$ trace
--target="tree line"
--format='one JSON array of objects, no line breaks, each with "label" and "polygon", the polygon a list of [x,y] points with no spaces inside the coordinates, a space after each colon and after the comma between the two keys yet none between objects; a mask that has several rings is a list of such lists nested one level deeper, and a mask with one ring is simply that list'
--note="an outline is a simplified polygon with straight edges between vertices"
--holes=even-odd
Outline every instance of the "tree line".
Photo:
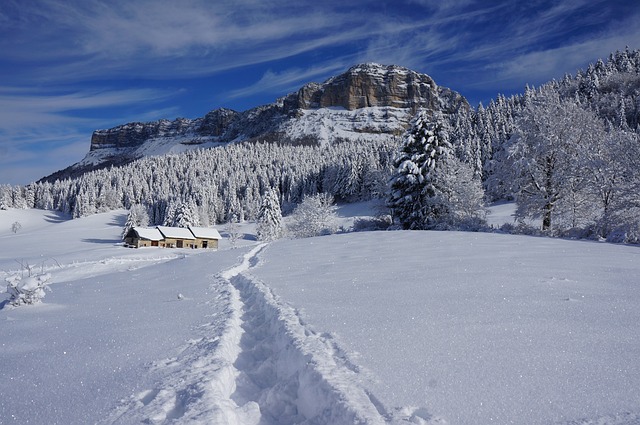
[{"label": "tree line", "polygon": [[219,148],[191,151],[179,154],[143,158],[128,165],[89,172],[77,178],[35,183],[27,186],[0,185],[0,207],[31,208],[57,210],[76,218],[120,208],[128,209],[137,204],[147,206],[150,224],[170,224],[176,221],[176,213],[183,213],[186,205],[197,214],[199,223],[205,225],[227,222],[234,214],[240,221],[256,218],[266,192],[274,188],[284,213],[290,212],[305,196],[323,192],[343,201],[363,200],[384,196],[386,182],[392,171],[393,156],[399,139],[391,138],[384,141],[372,142],[366,141],[346,142],[325,146],[295,146],[273,143],[239,143]]}]

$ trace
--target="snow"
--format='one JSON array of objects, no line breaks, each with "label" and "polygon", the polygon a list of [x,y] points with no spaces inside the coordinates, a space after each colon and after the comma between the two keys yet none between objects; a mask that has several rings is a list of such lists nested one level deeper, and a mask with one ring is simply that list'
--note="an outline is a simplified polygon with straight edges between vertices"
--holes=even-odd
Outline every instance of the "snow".
[{"label": "snow", "polygon": [[[234,250],[224,238],[218,251],[156,248],[127,249],[118,240],[127,212],[117,211],[74,220],[43,210],[0,210],[0,280],[20,272],[28,264],[34,272],[50,273],[51,290],[40,305],[0,308],[0,423],[98,424],[359,424],[477,424],[481,423],[630,425],[640,423],[640,329],[639,251],[637,247],[496,234],[441,232],[362,232],[259,244],[252,239],[253,223],[239,224],[245,236]],[[345,226],[355,217],[370,214],[375,204],[342,206],[337,212]],[[17,220],[24,226],[15,234],[9,227]]]},{"label": "snow", "polygon": [[398,406],[418,406],[452,424],[507,423],[540,424],[640,411],[640,354],[638,263],[638,248],[591,243],[491,234],[443,232],[373,232],[273,243],[264,253],[261,266],[251,272],[286,302],[300,307],[302,320],[313,325],[314,332],[330,332],[357,363],[375,377],[366,386],[388,413]]},{"label": "snow", "polygon": [[164,238],[161,232],[156,228],[133,227],[133,229],[137,234],[141,238],[153,241],[160,241]]},{"label": "snow", "polygon": [[166,238],[170,238],[187,239],[191,240],[195,239],[194,235],[186,228],[171,227],[163,226],[157,226],[157,228]]},{"label": "snow", "polygon": [[196,238],[215,239],[221,239],[221,236],[217,229],[212,228],[208,228],[189,226],[190,230]]},{"label": "snow", "polygon": [[282,131],[294,139],[309,137],[317,138],[323,144],[331,143],[341,139],[347,139],[356,140],[363,137],[369,140],[379,140],[388,139],[390,134],[402,134],[408,126],[412,116],[408,108],[394,107],[366,107],[353,110],[347,110],[343,108],[325,108],[301,110],[302,114],[298,119],[285,122],[282,126]]},{"label": "snow", "polygon": [[177,154],[196,149],[204,149],[223,146],[228,143],[220,142],[218,136],[202,136],[191,133],[182,135],[171,134],[164,136],[153,137],[146,140],[141,146],[127,147],[118,147],[114,145],[101,144],[99,148],[89,151],[81,161],[74,165],[78,167],[85,166],[93,166],[104,162],[119,156],[124,156],[128,158],[140,158],[148,156],[158,156],[170,154]]},{"label": "snow", "polygon": [[497,228],[504,224],[515,224],[516,222],[515,211],[516,213],[516,204],[512,202],[500,202],[492,205],[487,216],[487,222],[488,224]]}]

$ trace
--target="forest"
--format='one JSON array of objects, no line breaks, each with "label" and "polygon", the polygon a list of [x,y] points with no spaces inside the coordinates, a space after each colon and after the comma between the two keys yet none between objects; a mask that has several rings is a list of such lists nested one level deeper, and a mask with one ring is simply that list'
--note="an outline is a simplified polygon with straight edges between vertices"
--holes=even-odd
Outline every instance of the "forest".
[{"label": "forest", "polygon": [[[503,231],[610,240],[629,243],[640,243],[640,101],[640,50],[624,49],[576,73],[538,87],[527,87],[522,94],[509,97],[499,96],[486,105],[447,116],[419,113],[405,136],[378,142],[344,142],[326,146],[293,146],[275,142],[241,143],[172,155],[143,158],[127,165],[89,172],[77,178],[19,186],[0,185],[0,208],[32,208],[56,210],[78,217],[142,204],[148,211],[151,223],[162,224],[183,204],[196,213],[202,225],[257,218],[265,194],[274,189],[284,214],[289,213],[306,197],[323,192],[342,202],[385,198],[397,228],[464,228],[472,217],[476,229],[480,229],[484,205],[498,201],[516,201],[518,222]],[[403,213],[402,198],[413,210]],[[542,223],[538,228],[531,227],[532,220]]]}]

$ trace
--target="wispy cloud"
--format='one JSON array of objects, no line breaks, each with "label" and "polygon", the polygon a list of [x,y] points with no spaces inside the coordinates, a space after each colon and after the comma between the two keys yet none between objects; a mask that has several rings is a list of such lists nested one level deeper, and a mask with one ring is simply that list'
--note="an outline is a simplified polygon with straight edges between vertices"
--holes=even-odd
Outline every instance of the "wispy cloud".
[{"label": "wispy cloud", "polygon": [[89,151],[91,133],[95,128],[100,127],[107,121],[118,123],[127,118],[122,116],[108,119],[90,118],[83,116],[88,110],[119,107],[140,102],[153,102],[167,97],[170,93],[154,90],[142,89],[120,90],[84,91],[45,90],[34,88],[12,87],[0,87],[0,177],[0,182],[21,183],[36,180],[45,175],[65,167],[81,159]]},{"label": "wispy cloud", "polygon": [[631,40],[635,40],[635,44],[640,45],[640,29],[639,25],[634,25],[630,33],[623,35],[613,35],[581,40],[574,43],[556,48],[530,52],[493,65],[498,80],[517,83],[526,78],[532,83],[539,83],[548,81],[551,77],[558,78],[567,73],[573,74],[587,63],[593,63],[598,58],[606,59],[609,54],[620,49]]},{"label": "wispy cloud", "polygon": [[[328,46],[360,40],[387,31],[381,25],[383,16],[366,16],[361,13],[336,11],[331,8],[311,7],[307,4],[296,6],[287,1],[274,1],[261,4],[249,1],[232,2],[228,1],[210,2],[193,0],[186,2],[140,0],[134,2],[114,1],[106,3],[95,0],[80,2],[60,2],[56,0],[39,0],[26,5],[20,16],[27,16],[5,31],[5,42],[0,43],[7,55],[18,58],[32,57],[35,52],[26,52],[24,42],[13,43],[24,36],[32,49],[43,44],[41,59],[55,57],[57,63],[49,63],[41,78],[94,78],[100,75],[134,71],[139,75],[175,75],[176,70],[192,76],[274,60]],[[46,24],[35,28],[28,23],[36,19]],[[59,58],[65,58],[61,66]]]},{"label": "wispy cloud", "polygon": [[[52,125],[61,126],[88,120],[74,115],[74,111],[120,106],[128,104],[160,100],[167,97],[168,93],[155,90],[143,89],[91,91],[57,92],[38,91],[32,88],[0,87],[0,108],[3,112],[0,116],[0,133],[18,133],[27,128],[36,128]],[[0,144],[5,143],[0,139]]]},{"label": "wispy cloud", "polygon": [[[465,88],[477,88],[493,89],[495,93],[524,88],[525,83],[538,84],[560,77],[565,73],[571,73],[593,61],[627,45],[640,47],[640,7],[628,7],[625,14],[620,13],[620,8],[612,7],[611,2],[582,0],[554,2],[539,0],[533,2],[501,2],[487,14],[488,9],[483,6],[474,10],[480,3],[462,1],[460,10],[453,7],[441,7],[436,10],[441,19],[456,19],[455,14],[463,9],[477,13],[467,21],[459,21],[453,30],[439,26],[435,34],[445,38],[449,33],[452,37],[451,47],[430,55],[430,50],[424,53],[431,56],[417,66],[426,71],[430,69],[446,76],[454,87],[464,92]],[[418,3],[435,7],[430,0],[414,0]],[[405,48],[408,57],[413,50]]]},{"label": "wispy cloud", "polygon": [[47,175],[64,168],[82,159],[89,149],[89,139],[86,134],[77,133],[67,128],[66,130],[60,129],[52,129],[48,132],[35,130],[30,136],[35,138],[48,148],[44,149],[34,149],[29,145],[19,144],[20,139],[14,139],[14,143],[9,145],[5,144],[0,145],[0,184],[24,184],[35,181]]},{"label": "wispy cloud", "polygon": [[[0,108],[3,112],[0,116],[0,146],[11,143],[10,139],[17,138],[22,138],[24,142],[31,140],[35,143],[40,143],[43,134],[51,134],[51,129],[62,128],[68,132],[70,128],[93,126],[104,120],[94,118],[87,118],[82,116],[87,110],[107,108],[115,108],[130,104],[158,101],[167,97],[168,93],[155,90],[141,89],[104,91],[98,92],[87,91],[64,93],[39,92],[32,89],[6,88],[0,87]],[[126,117],[115,117],[117,121]],[[174,113],[174,107],[167,110]],[[146,118],[148,113],[141,115]]]},{"label": "wispy cloud", "polygon": [[324,77],[331,74],[343,71],[346,64],[332,61],[319,67],[312,67],[305,69],[295,68],[280,72],[266,71],[260,80],[250,85],[243,88],[231,91],[226,97],[231,99],[250,96],[257,93],[279,93],[292,91],[299,88],[304,84],[313,81],[318,77]]}]

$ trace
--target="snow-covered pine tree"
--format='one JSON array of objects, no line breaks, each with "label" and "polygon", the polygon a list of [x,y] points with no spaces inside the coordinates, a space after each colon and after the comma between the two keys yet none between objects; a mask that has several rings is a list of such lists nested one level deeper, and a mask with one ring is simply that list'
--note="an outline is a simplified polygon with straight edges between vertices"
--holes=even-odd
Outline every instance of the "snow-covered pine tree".
[{"label": "snow-covered pine tree", "polygon": [[425,121],[426,117],[420,113],[412,123],[410,129],[405,133],[401,149],[394,161],[395,172],[392,177],[389,197],[387,203],[395,220],[405,229],[417,229],[422,227],[423,221],[423,192],[426,186],[425,177],[425,171],[422,166],[426,161],[426,145],[429,135]]},{"label": "snow-covered pine tree", "polygon": [[448,136],[441,123],[427,117],[425,113],[420,113],[413,122],[410,129],[405,133],[403,145],[394,163],[396,171],[392,178],[390,195],[388,199],[388,203],[395,221],[405,229],[425,229],[433,226],[439,217],[448,213],[445,206],[437,201],[438,192],[435,180],[435,170],[442,166],[442,162],[452,154],[452,147],[448,140]]},{"label": "snow-covered pine tree", "polygon": [[225,230],[229,239],[230,244],[233,249],[237,246],[237,241],[242,238],[242,234],[238,225],[238,218],[234,213],[230,218],[225,226]]},{"label": "snow-covered pine tree", "polygon": [[174,226],[176,215],[177,210],[178,206],[175,201],[169,201],[166,205],[164,213],[164,219],[162,223],[162,225],[167,226]]},{"label": "snow-covered pine tree", "polygon": [[150,221],[149,216],[147,209],[142,205],[136,204],[131,206],[124,228],[123,227],[122,239],[124,239],[129,231],[134,227],[141,227],[148,226]]},{"label": "snow-covered pine tree", "polygon": [[197,208],[193,203],[184,202],[177,206],[173,222],[173,226],[185,228],[189,226],[199,226],[200,222],[199,217],[197,212]]},{"label": "snow-covered pine tree", "polygon": [[257,235],[259,240],[270,241],[280,238],[282,234],[282,215],[277,193],[275,189],[268,189],[265,194],[257,217]]}]

